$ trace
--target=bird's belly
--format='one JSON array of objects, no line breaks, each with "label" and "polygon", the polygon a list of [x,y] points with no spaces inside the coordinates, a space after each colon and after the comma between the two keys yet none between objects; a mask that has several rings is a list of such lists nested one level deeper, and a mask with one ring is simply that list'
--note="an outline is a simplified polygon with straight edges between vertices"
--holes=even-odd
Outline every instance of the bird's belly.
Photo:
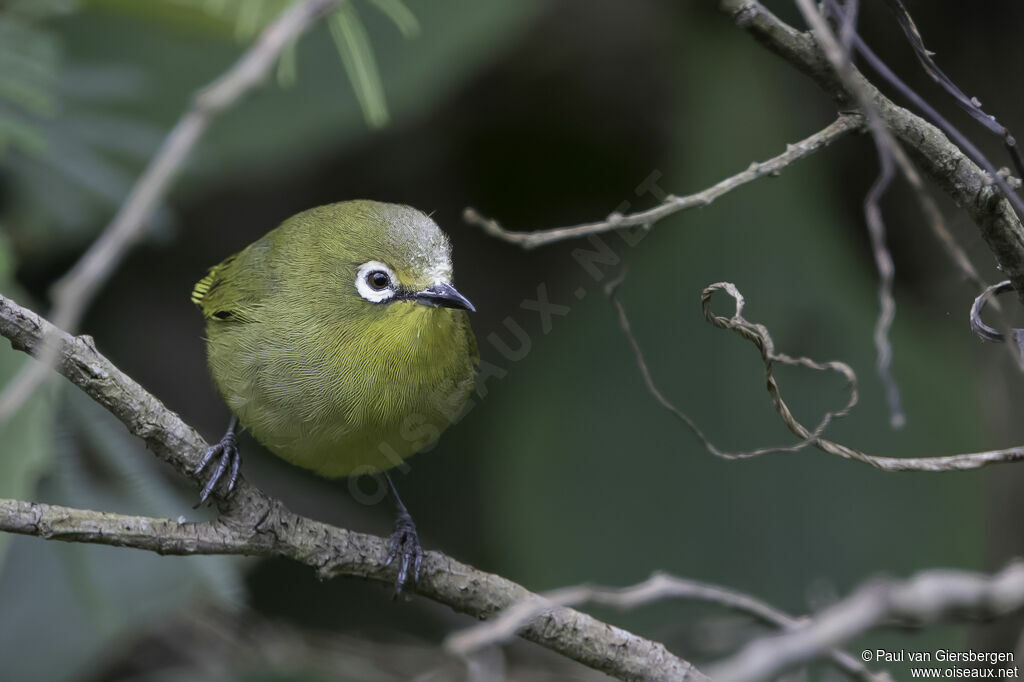
[{"label": "bird's belly", "polygon": [[[390,469],[437,439],[459,415],[473,386],[472,366],[445,362],[447,358],[429,358],[430,372],[424,373],[421,367],[398,367],[383,373],[379,367],[343,367],[323,365],[313,361],[268,361],[265,352],[248,358],[244,366],[220,372],[211,347],[211,367],[227,403],[256,439],[281,458],[329,478],[366,474]],[[413,385],[410,375],[420,377]]]},{"label": "bird's belly", "polygon": [[440,415],[428,418],[417,412],[402,420],[374,420],[351,424],[340,418],[325,423],[309,424],[296,423],[287,429],[252,429],[254,436],[277,455],[292,463],[327,477],[339,477],[368,474],[390,469],[433,442],[452,421]]}]

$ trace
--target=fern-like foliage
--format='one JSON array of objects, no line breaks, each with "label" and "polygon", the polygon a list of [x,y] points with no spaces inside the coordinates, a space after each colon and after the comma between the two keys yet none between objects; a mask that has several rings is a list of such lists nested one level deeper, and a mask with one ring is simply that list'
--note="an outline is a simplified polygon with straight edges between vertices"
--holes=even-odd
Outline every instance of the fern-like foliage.
[{"label": "fern-like foliage", "polygon": [[38,154],[45,150],[46,140],[40,129],[40,122],[53,117],[57,110],[57,88],[59,77],[60,43],[46,28],[45,22],[53,17],[68,13],[75,9],[75,0],[0,0],[0,156],[14,147],[29,153]]},{"label": "fern-like foliage", "polygon": [[[340,4],[327,19],[329,30],[366,121],[371,127],[381,127],[389,121],[389,115],[380,74],[368,34],[353,0],[349,0]],[[232,22],[239,40],[248,40],[261,30],[295,0],[167,0],[175,3],[197,7],[210,14]],[[402,0],[366,0],[369,4],[388,17],[406,38],[418,36],[420,26],[415,16]],[[285,86],[295,81],[297,73],[295,44],[291,44],[283,53],[279,62],[277,75],[280,83]]]}]

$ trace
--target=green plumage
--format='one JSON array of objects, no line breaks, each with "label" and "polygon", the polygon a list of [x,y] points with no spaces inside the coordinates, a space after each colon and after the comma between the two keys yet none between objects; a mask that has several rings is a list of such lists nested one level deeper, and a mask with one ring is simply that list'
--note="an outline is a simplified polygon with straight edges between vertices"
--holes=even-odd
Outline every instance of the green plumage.
[{"label": "green plumage", "polygon": [[[214,268],[195,287],[192,298],[206,317],[208,359],[213,378],[230,408],[259,441],[281,458],[330,478],[387,470],[436,439],[459,413],[472,390],[478,353],[466,310],[436,306],[412,293],[451,283],[450,248],[446,237],[430,218],[408,206],[353,200],[303,211]],[[394,279],[394,298],[379,303],[367,299],[359,287],[377,297],[377,292],[365,282],[358,284],[362,267],[375,261],[385,265]]]}]

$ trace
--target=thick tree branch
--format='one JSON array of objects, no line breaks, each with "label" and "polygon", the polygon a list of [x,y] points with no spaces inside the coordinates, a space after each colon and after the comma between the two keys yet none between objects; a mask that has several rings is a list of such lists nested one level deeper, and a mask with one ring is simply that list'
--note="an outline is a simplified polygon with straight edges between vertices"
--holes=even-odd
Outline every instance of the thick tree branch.
[{"label": "thick tree branch", "polygon": [[929,570],[903,581],[883,580],[867,584],[850,596],[790,632],[757,640],[749,644],[735,657],[717,665],[709,672],[715,682],[747,682],[774,679],[784,670],[819,657],[870,629],[885,625],[926,625],[944,621],[974,620],[1001,616],[1024,608],[1024,562],[1010,565],[1001,572],[992,576],[956,570]]},{"label": "thick tree branch", "polygon": [[[1024,302],[1024,227],[1010,203],[993,185],[993,179],[946,137],[938,128],[890,100],[854,69],[849,76],[870,99],[888,130],[902,143],[919,166],[939,187],[970,215],[995,257],[1000,268],[1013,282],[1019,298]],[[849,109],[854,100],[810,34],[798,31],[780,20],[759,3],[752,0],[721,0],[720,7],[761,44],[813,79],[818,86],[834,99],[841,110]]]},{"label": "thick tree branch", "polygon": [[[241,478],[231,499],[219,502],[222,518],[212,523],[177,523],[169,520],[122,516],[13,501],[0,501],[0,529],[56,539],[140,548],[167,554],[221,553],[287,557],[315,568],[321,577],[349,576],[393,584],[395,567],[382,567],[388,543],[381,538],[342,529],[297,515]],[[208,446],[196,431],[99,353],[89,336],[72,337],[33,312],[0,295],[0,334],[8,338],[14,348],[33,354],[54,353],[56,369],[125,424],[129,431],[142,439],[157,456],[199,484],[193,472]],[[624,680],[651,681],[700,681],[708,679],[687,662],[673,655],[663,646],[569,608],[559,606],[533,618],[518,631],[519,635],[596,669]],[[426,552],[416,592],[472,616],[482,619],[537,595],[498,575],[485,573],[437,552]]]},{"label": "thick tree branch", "polygon": [[[216,117],[265,80],[281,52],[298,38],[321,16],[341,0],[301,0],[289,6],[262,32],[254,44],[223,74],[198,92],[133,187],[111,222],[74,265],[52,288],[53,308],[51,315],[57,327],[74,331],[93,298],[109,278],[130,248],[140,240],[156,207],[180,172],[196,144]],[[30,364],[7,385],[0,396],[0,425],[12,416],[46,376],[55,359],[48,355],[40,357],[40,362]]]},{"label": "thick tree branch", "polygon": [[724,179],[702,191],[684,196],[669,195],[655,207],[627,215],[613,214],[598,222],[524,232],[506,230],[497,221],[483,217],[474,208],[467,208],[464,213],[464,221],[480,227],[488,234],[526,249],[534,248],[555,242],[628,227],[649,227],[658,221],[683,210],[707,206],[722,195],[765,176],[775,176],[789,166],[838,140],[847,134],[863,127],[863,118],[857,114],[844,114],[828,126],[799,142],[788,145],[784,152],[763,162],[754,162],[745,170]]}]

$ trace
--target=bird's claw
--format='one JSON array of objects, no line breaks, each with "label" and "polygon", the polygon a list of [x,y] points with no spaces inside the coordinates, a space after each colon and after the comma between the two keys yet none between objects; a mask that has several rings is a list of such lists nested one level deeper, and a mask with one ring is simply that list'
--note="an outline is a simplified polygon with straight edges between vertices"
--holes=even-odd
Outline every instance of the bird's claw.
[{"label": "bird's claw", "polygon": [[200,501],[193,507],[196,508],[206,503],[220,482],[224,482],[223,491],[225,496],[231,495],[236,485],[240,467],[240,456],[235,433],[229,430],[218,443],[210,447],[205,453],[200,463],[195,469],[193,473],[198,476],[207,468],[214,459],[218,460],[216,466],[211,472],[200,494]]},{"label": "bird's claw", "polygon": [[397,599],[402,593],[403,589],[414,586],[418,581],[423,558],[423,551],[415,525],[409,513],[400,511],[396,519],[394,531],[390,538],[388,554],[383,564],[388,567],[398,558],[398,573],[396,578],[394,595]]}]

